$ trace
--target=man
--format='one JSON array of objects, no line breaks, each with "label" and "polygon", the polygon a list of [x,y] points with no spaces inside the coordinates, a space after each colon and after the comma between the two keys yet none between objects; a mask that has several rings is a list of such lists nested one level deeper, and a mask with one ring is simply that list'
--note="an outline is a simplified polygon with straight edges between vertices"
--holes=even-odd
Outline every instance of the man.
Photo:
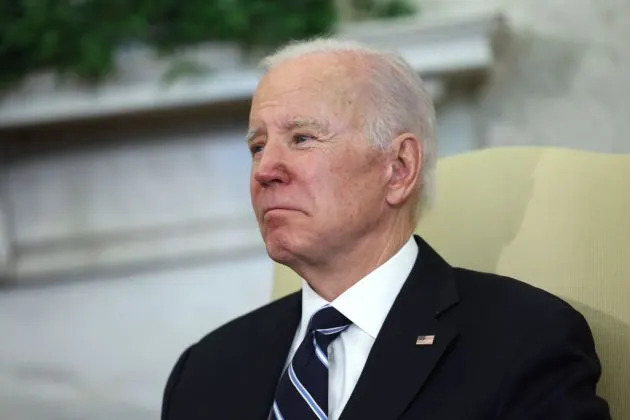
[{"label": "man", "polygon": [[252,99],[248,142],[252,157],[251,200],[270,258],[295,270],[303,279],[302,290],[226,324],[186,350],[173,369],[164,394],[162,419],[413,419],[609,419],[607,404],[594,394],[600,370],[590,331],[583,318],[567,304],[548,293],[511,279],[451,267],[420,238],[412,236],[416,222],[430,194],[435,162],[434,109],[420,79],[401,58],[353,43],[330,40],[317,40],[288,46],[264,61],[267,70]]}]

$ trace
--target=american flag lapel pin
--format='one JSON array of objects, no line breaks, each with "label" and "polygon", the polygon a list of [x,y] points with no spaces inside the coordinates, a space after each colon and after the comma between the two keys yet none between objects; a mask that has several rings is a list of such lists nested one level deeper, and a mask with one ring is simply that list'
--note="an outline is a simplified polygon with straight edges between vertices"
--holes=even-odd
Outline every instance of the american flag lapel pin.
[{"label": "american flag lapel pin", "polygon": [[416,345],[421,346],[429,346],[433,344],[434,343],[435,335],[421,335],[419,336],[418,336],[416,341]]}]

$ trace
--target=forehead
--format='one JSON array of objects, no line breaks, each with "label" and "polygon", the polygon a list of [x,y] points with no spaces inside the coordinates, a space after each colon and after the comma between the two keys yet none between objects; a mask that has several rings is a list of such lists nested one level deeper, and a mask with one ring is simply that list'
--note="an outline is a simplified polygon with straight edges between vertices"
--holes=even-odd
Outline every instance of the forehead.
[{"label": "forehead", "polygon": [[358,112],[362,97],[365,93],[362,88],[363,73],[359,65],[349,57],[339,54],[317,53],[285,61],[272,69],[261,79],[252,100],[250,120],[264,119],[272,115],[277,118],[288,119],[328,116],[351,117]]}]

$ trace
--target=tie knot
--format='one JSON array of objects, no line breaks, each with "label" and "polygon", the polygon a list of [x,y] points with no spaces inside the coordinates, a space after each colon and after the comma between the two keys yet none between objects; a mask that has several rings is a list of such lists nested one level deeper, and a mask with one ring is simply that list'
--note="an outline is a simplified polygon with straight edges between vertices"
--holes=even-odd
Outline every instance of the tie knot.
[{"label": "tie knot", "polygon": [[352,322],[332,306],[326,305],[317,311],[311,318],[308,329],[311,332],[317,332],[326,335],[332,335],[331,339],[336,336],[347,328]]}]

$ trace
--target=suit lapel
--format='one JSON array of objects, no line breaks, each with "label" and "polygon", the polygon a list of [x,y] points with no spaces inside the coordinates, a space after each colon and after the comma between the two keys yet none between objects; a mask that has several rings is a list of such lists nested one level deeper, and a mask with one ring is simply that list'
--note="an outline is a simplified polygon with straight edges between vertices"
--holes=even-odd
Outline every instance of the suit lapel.
[{"label": "suit lapel", "polygon": [[[419,247],[418,258],[406,282],[394,303],[376,339],[357,384],[341,416],[341,420],[373,418],[394,419],[398,418],[419,391],[450,344],[458,334],[454,327],[440,319],[440,315],[457,303],[458,297],[450,266],[443,260],[421,238],[415,237]],[[416,338],[421,335],[435,335],[432,345],[416,345]]]},{"label": "suit lapel", "polygon": [[301,316],[301,293],[297,292],[285,298],[283,302],[280,302],[274,313],[262,320],[257,329],[252,330],[252,336],[257,338],[251,341],[252,345],[247,365],[241,371],[241,377],[235,378],[239,383],[243,384],[242,388],[251,390],[247,395],[248,401],[245,407],[240,407],[239,412],[247,413],[243,418],[254,419],[266,419],[270,411],[278,381],[283,370],[290,347]]}]

